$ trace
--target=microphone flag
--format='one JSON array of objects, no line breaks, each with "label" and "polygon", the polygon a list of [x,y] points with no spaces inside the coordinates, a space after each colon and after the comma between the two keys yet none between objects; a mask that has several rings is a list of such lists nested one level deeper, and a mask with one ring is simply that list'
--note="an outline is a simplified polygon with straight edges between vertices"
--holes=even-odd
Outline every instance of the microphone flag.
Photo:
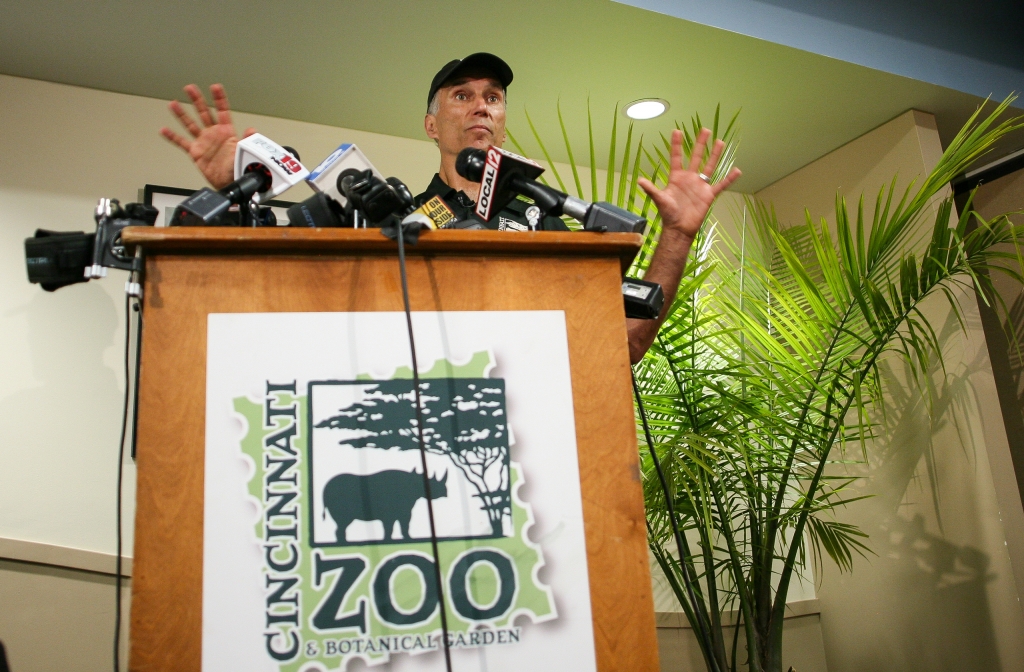
[{"label": "microphone flag", "polygon": [[452,211],[438,196],[434,196],[418,208],[411,213],[403,220],[403,224],[415,222],[418,222],[431,229],[439,229],[454,221],[456,217]]}]

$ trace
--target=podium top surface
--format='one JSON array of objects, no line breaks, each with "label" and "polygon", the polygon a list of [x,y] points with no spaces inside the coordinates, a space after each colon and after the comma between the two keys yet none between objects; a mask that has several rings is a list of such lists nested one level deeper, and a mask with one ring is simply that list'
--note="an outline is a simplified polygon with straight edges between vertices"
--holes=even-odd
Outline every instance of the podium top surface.
[{"label": "podium top surface", "polygon": [[[381,229],[350,229],[334,228],[322,229],[211,227],[127,227],[122,234],[122,241],[129,247],[141,246],[147,254],[231,254],[281,254],[304,255],[362,253],[394,254],[397,249],[396,243],[382,235]],[[625,270],[642,246],[642,235],[627,233],[556,232],[510,232],[486,230],[438,230],[421,232],[417,245],[406,245],[406,253],[410,255],[439,254],[463,255],[494,254],[510,256],[564,256],[617,257]]]}]

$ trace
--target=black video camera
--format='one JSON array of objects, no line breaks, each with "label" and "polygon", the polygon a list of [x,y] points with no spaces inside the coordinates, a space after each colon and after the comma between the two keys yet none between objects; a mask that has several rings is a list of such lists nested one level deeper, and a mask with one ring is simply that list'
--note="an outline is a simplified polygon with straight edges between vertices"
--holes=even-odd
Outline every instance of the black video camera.
[{"label": "black video camera", "polygon": [[25,239],[26,264],[29,282],[39,284],[44,290],[52,292],[61,287],[106,276],[106,268],[139,271],[136,258],[127,254],[121,239],[121,231],[128,226],[152,226],[158,214],[157,208],[139,203],[130,203],[122,208],[117,200],[104,198],[99,201],[95,213],[96,233],[72,232],[60,232],[38,229],[33,237]]}]

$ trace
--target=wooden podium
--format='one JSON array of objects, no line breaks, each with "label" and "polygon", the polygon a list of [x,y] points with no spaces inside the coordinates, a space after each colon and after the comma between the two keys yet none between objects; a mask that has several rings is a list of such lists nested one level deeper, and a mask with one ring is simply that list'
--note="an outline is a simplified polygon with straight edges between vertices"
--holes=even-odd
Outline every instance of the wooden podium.
[{"label": "wooden podium", "polygon": [[[205,406],[208,313],[403,311],[396,244],[376,230],[233,229],[127,228],[122,237],[128,246],[142,246],[146,260],[137,453],[138,472],[131,627],[131,670],[200,670],[202,646]],[[431,231],[406,250],[412,311],[563,310],[566,322],[597,665],[601,672],[658,670],[658,657],[621,285],[622,273],[640,248],[640,235],[547,232]]]}]

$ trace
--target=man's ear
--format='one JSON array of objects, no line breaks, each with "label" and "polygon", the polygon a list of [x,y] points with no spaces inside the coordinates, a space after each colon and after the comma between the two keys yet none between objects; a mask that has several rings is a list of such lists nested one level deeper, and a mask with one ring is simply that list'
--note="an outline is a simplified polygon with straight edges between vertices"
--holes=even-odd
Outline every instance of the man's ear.
[{"label": "man's ear", "polygon": [[436,116],[430,114],[426,114],[424,120],[424,128],[427,136],[436,142],[439,136],[437,130]]}]

